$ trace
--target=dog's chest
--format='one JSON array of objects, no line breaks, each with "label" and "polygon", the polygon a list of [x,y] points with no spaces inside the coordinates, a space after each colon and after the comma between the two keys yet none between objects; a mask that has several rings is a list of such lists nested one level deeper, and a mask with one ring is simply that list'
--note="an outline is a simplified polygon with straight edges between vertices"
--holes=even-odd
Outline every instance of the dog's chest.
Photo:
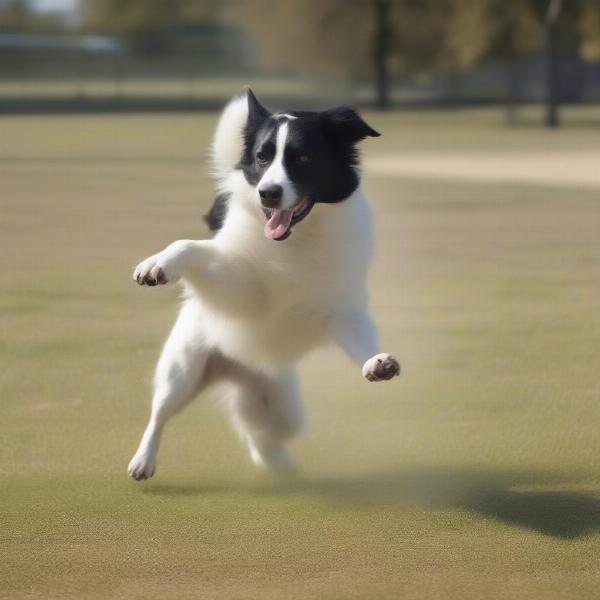
[{"label": "dog's chest", "polygon": [[247,316],[237,319],[219,317],[211,320],[211,328],[216,335],[214,340],[226,353],[243,361],[248,359],[271,364],[276,364],[292,362],[327,339],[328,325],[336,309],[335,291],[321,282],[312,274],[304,274],[296,272],[292,277],[271,275],[265,288],[264,304],[256,315]]},{"label": "dog's chest", "polygon": [[289,364],[328,338],[328,326],[334,314],[343,304],[343,291],[337,287],[337,278],[328,275],[328,268],[318,268],[307,263],[292,265],[280,256],[279,260],[264,261],[256,274],[261,281],[264,293],[261,305],[253,312],[236,316],[219,312],[218,307],[204,306],[202,319],[210,344],[220,348],[223,353],[245,364]]},{"label": "dog's chest", "polygon": [[[256,314],[234,318],[213,311],[205,321],[210,335],[210,340],[225,353],[243,362],[274,364],[289,363],[331,338],[330,324],[336,315],[363,302],[366,294],[365,282],[370,253],[369,219],[346,214],[363,208],[348,205],[330,213],[337,220],[333,223],[324,222],[324,217],[301,223],[290,239],[283,242],[265,240],[261,233],[246,236],[231,229],[224,241],[248,262],[249,271],[257,277],[264,292],[264,300]],[[317,210],[313,217],[320,217]]]},{"label": "dog's chest", "polygon": [[331,317],[323,306],[311,306],[305,302],[280,307],[278,311],[272,307],[261,315],[233,318],[211,311],[205,314],[204,322],[209,343],[219,348],[223,353],[245,364],[268,364],[275,365],[293,362],[311,349],[325,341],[328,322]]}]

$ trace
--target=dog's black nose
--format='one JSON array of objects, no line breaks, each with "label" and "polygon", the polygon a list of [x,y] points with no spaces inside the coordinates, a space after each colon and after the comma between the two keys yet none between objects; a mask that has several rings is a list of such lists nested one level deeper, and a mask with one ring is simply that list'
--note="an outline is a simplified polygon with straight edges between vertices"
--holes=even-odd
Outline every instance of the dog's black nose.
[{"label": "dog's black nose", "polygon": [[278,185],[269,185],[259,189],[259,195],[261,199],[261,203],[264,207],[269,208],[276,208],[280,206],[282,198],[282,186]]}]

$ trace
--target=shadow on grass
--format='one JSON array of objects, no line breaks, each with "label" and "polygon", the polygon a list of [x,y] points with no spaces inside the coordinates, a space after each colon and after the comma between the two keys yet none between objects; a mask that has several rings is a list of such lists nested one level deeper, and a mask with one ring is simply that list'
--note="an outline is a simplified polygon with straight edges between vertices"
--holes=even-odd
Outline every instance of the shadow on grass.
[{"label": "shadow on grass", "polygon": [[[549,473],[518,471],[492,471],[483,469],[446,466],[415,466],[350,478],[334,478],[308,479],[301,476],[280,481],[268,481],[249,486],[216,487],[211,485],[159,484],[147,488],[144,492],[158,495],[193,496],[208,493],[233,491],[272,497],[315,494],[340,504],[351,505],[357,509],[370,509],[374,507],[415,506],[428,510],[462,509],[505,523],[527,528],[562,539],[572,539],[600,531],[600,496],[581,492],[557,490],[557,486],[568,482]],[[530,489],[539,486],[554,487],[554,489]]]},{"label": "shadow on grass", "polygon": [[[308,487],[334,496],[343,501],[356,501],[369,505],[376,503],[388,505],[398,503],[436,510],[457,508],[476,513],[484,517],[519,526],[564,539],[572,539],[600,531],[600,497],[594,494],[556,489],[557,485],[568,483],[548,473],[517,471],[494,472],[485,470],[439,466],[406,469],[369,476],[360,481],[318,481],[311,483]],[[539,486],[554,487],[554,489],[530,489]]]},{"label": "shadow on grass", "polygon": [[545,534],[565,539],[573,539],[600,531],[600,498],[591,494],[565,491],[499,491],[484,494],[465,507],[481,514],[507,523],[529,528]]}]

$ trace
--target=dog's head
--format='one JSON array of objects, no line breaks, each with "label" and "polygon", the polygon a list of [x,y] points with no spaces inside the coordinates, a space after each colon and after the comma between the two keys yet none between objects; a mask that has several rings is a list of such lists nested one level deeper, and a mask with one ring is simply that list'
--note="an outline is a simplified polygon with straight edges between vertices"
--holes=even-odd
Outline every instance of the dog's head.
[{"label": "dog's head", "polygon": [[381,135],[364,122],[355,109],[347,106],[341,106],[320,112],[304,112],[296,111],[274,114],[269,113],[259,102],[249,88],[246,95],[248,106],[248,116],[243,135],[243,152],[238,166],[243,172],[246,179],[256,190],[256,200],[265,212],[266,222],[264,231],[267,238],[280,241],[288,238],[293,227],[308,215],[316,203],[337,203],[349,197],[359,184],[357,143],[368,136],[375,137]]}]

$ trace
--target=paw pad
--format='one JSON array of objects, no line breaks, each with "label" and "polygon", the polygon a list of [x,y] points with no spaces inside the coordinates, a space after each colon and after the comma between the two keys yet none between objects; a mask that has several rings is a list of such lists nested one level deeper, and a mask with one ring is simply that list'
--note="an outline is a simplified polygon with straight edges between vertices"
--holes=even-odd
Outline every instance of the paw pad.
[{"label": "paw pad", "polygon": [[383,353],[373,357],[366,362],[363,368],[363,376],[369,381],[373,382],[389,380],[400,374],[400,366],[397,360],[392,355]]}]

